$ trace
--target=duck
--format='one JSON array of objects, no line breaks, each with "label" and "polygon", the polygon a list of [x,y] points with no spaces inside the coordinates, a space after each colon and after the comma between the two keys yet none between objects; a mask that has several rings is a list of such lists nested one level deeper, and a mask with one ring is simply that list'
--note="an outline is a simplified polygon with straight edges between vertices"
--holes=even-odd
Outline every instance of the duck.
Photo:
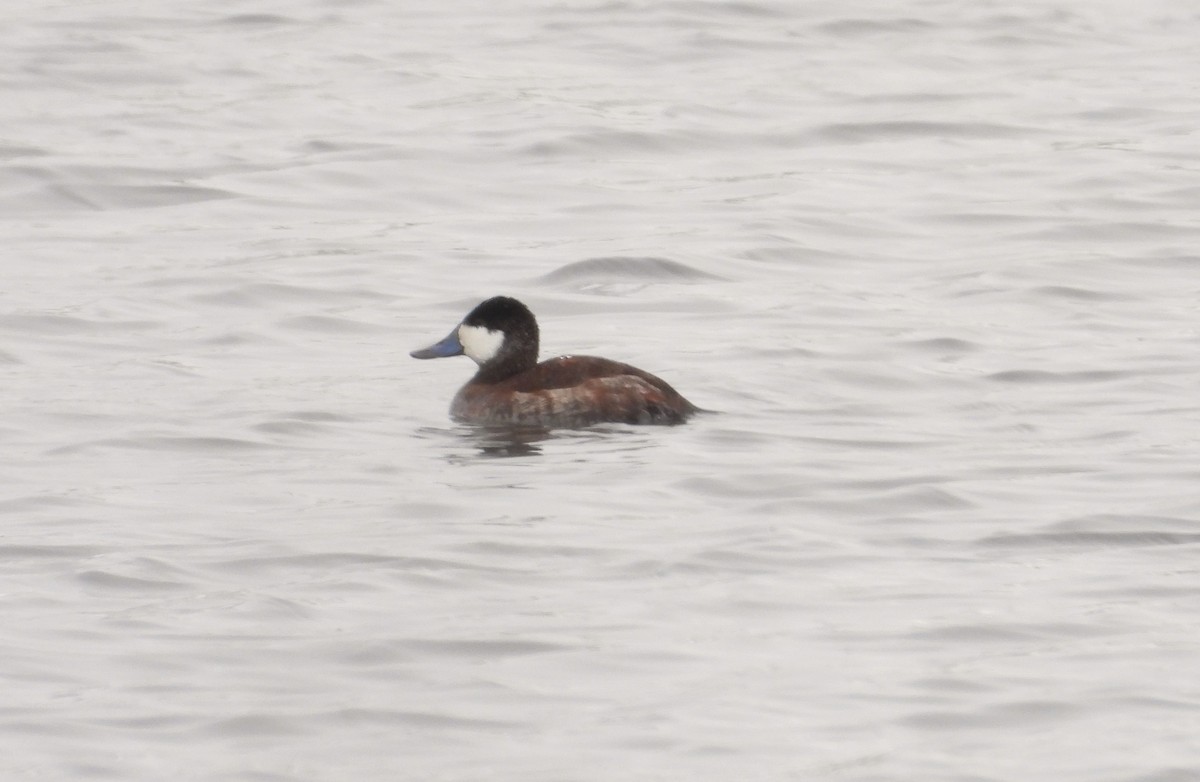
[{"label": "duck", "polygon": [[455,394],[450,406],[450,418],[466,424],[580,428],[602,423],[681,425],[700,410],[668,383],[647,371],[610,359],[581,355],[564,355],[539,362],[539,328],[535,316],[525,304],[510,296],[494,296],[479,303],[443,340],[409,354],[419,360],[467,355],[479,366],[474,376]]}]

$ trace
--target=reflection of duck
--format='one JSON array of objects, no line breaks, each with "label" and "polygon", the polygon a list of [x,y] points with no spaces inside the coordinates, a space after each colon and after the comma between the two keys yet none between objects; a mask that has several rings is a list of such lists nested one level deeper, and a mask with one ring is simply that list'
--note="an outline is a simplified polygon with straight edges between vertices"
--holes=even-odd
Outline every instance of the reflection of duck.
[{"label": "reflection of duck", "polygon": [[481,456],[493,458],[504,458],[541,455],[542,451],[541,443],[552,439],[556,436],[550,428],[542,427],[500,425],[474,427],[470,440],[479,449]]},{"label": "reflection of duck", "polygon": [[453,418],[467,423],[578,427],[605,422],[637,424],[679,424],[699,410],[660,378],[632,366],[602,358],[583,356],[564,356],[537,363],[539,332],[535,317],[525,305],[510,297],[493,297],[476,306],[444,340],[410,355],[420,359],[467,355],[480,366],[476,374],[454,397],[450,411]]}]

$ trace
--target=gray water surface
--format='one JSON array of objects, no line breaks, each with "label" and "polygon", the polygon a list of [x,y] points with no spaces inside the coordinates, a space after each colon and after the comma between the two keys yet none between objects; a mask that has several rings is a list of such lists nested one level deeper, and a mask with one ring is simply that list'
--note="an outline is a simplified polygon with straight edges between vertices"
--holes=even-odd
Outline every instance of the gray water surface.
[{"label": "gray water surface", "polygon": [[[1178,2],[537,2],[227,1],[192,4],[121,1],[5,5],[0,63],[0,607],[0,771],[5,779],[90,780],[935,780],[1180,782],[1200,778],[1200,54],[1200,14]],[[525,300],[541,318],[544,355],[584,352],[629,362],[661,375],[711,414],[679,428],[604,427],[518,436],[453,425],[446,407],[473,367],[466,359],[414,362],[406,352],[441,337],[479,300],[502,292]]]}]

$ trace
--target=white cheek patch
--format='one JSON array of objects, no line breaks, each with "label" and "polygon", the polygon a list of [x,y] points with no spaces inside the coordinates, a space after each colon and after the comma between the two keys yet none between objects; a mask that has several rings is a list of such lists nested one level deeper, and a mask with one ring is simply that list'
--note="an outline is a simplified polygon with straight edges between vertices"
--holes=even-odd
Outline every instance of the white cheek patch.
[{"label": "white cheek patch", "polygon": [[460,325],[458,335],[465,354],[478,364],[483,365],[493,358],[499,351],[506,337],[503,331],[495,331],[479,326]]}]

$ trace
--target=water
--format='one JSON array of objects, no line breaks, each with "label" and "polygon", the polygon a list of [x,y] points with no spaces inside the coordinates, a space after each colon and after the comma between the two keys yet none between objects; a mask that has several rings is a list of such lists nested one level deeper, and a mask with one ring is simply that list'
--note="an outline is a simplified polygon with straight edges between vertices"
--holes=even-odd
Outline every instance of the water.
[{"label": "water", "polygon": [[[6,779],[373,780],[1186,780],[1200,778],[1200,567],[1199,170],[1197,148],[1200,15],[1176,3],[542,3],[224,2],[172,4],[126,1],[9,8],[3,14],[0,199],[4,281],[0,295],[2,595],[0,766]],[[715,413],[673,430],[614,427],[518,438],[453,425],[445,411],[470,362],[414,362],[406,352],[440,337],[478,300],[502,292],[523,298],[541,317],[545,353],[592,352],[648,368]]]}]

